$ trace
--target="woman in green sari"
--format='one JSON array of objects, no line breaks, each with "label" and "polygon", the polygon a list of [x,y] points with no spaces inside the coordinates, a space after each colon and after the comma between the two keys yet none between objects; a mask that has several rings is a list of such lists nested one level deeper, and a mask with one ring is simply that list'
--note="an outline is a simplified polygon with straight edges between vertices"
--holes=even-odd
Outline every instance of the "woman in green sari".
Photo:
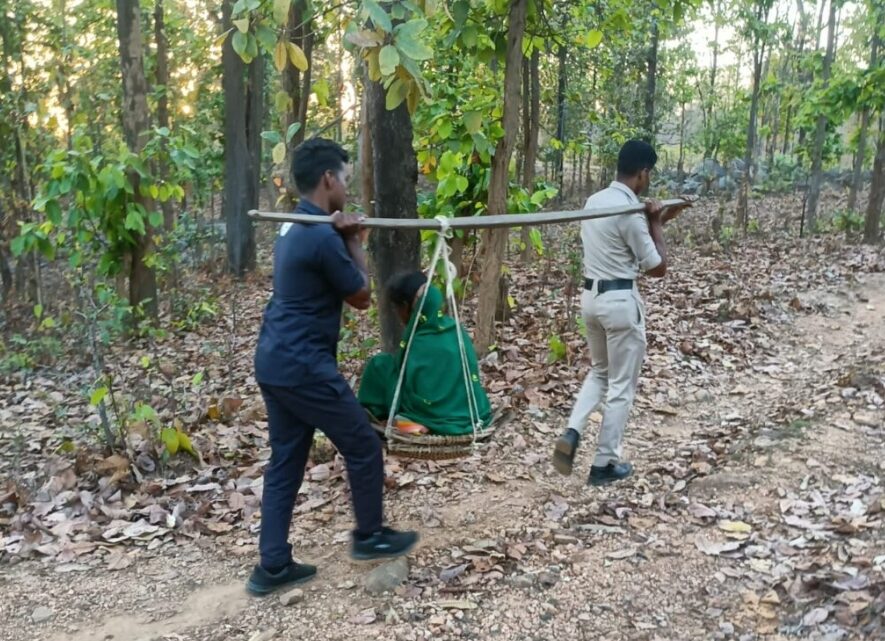
[{"label": "woman in green sari", "polygon": [[[426,427],[431,433],[447,435],[463,435],[473,433],[472,414],[477,420],[477,429],[483,429],[491,423],[491,410],[488,398],[480,382],[478,364],[474,348],[467,332],[461,328],[469,371],[473,400],[469,396],[465,383],[456,321],[443,313],[444,299],[439,289],[428,283],[421,271],[396,275],[388,285],[390,298],[406,327],[398,351],[394,354],[380,354],[370,359],[365,368],[358,393],[359,402],[378,419],[387,419],[405,354],[406,344],[414,326],[417,322],[408,357],[396,416]],[[429,287],[420,314],[418,309],[425,287]],[[476,404],[471,415],[471,401]]]}]

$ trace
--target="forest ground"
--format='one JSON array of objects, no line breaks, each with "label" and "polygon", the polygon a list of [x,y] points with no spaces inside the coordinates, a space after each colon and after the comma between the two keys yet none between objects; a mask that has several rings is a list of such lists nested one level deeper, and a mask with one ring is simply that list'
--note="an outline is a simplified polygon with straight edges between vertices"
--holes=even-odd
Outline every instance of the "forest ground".
[{"label": "forest ground", "polygon": [[[566,246],[575,247],[573,230],[560,229],[547,239],[552,255],[528,267],[512,264],[510,292],[517,306],[500,333],[497,354],[484,363],[484,376],[494,402],[511,408],[493,442],[463,461],[441,464],[388,460],[386,510],[393,525],[421,530],[423,544],[410,557],[409,578],[391,594],[369,595],[363,584],[373,565],[353,563],[346,554],[351,515],[340,461],[314,457],[291,531],[298,557],[319,565],[319,574],[293,605],[248,597],[242,587],[255,559],[261,467],[268,454],[260,401],[250,377],[252,349],[269,285],[266,253],[248,286],[218,285],[239,299],[237,323],[223,316],[196,332],[177,334],[162,345],[163,354],[186,379],[202,366],[242,406],[226,412],[223,400],[199,407],[192,435],[204,458],[202,465],[187,462],[136,485],[108,464],[103,474],[85,473],[80,454],[45,454],[56,450],[58,405],[84,419],[91,411],[75,398],[75,374],[58,372],[4,384],[10,402],[0,412],[4,505],[13,505],[0,530],[0,611],[4,640],[119,640],[218,641],[225,640],[442,639],[682,641],[692,639],[871,639],[885,636],[885,406],[885,256],[881,248],[862,247],[830,234],[803,241],[781,231],[784,215],[795,221],[796,201],[771,198],[755,203],[761,229],[770,231],[725,247],[705,236],[716,204],[704,201],[671,231],[672,272],[662,281],[642,281],[648,310],[648,354],[625,448],[637,471],[631,480],[602,489],[585,486],[594,435],[592,429],[572,477],[559,477],[548,461],[551,448],[588,366],[580,332],[568,319]],[[145,378],[137,365],[141,351],[115,352],[122,384]],[[549,338],[555,334],[567,345],[567,356],[549,365]],[[26,451],[15,451],[14,429],[25,433]]]}]

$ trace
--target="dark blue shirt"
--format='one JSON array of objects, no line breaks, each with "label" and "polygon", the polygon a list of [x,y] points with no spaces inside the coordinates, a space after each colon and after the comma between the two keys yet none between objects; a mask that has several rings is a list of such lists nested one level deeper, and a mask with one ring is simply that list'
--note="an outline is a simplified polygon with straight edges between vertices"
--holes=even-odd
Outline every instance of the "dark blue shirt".
[{"label": "dark blue shirt", "polygon": [[[344,299],[358,292],[365,284],[363,275],[350,256],[341,235],[329,224],[312,225],[295,223],[282,230],[276,241],[274,252],[273,293],[265,311],[255,356],[256,380],[260,383],[278,386],[296,386],[332,380],[339,376],[337,368],[337,345]],[[328,215],[325,211],[302,198],[295,212],[316,215]]]}]

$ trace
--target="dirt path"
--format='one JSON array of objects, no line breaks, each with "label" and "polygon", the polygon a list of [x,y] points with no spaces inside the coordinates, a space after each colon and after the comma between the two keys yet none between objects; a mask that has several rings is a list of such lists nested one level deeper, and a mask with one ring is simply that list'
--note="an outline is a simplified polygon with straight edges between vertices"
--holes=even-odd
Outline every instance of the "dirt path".
[{"label": "dirt path", "polygon": [[[425,542],[412,558],[409,580],[392,595],[370,597],[361,585],[368,568],[348,561],[346,543],[350,517],[343,499],[326,508],[322,522],[301,520],[292,537],[303,557],[320,565],[319,579],[306,587],[303,602],[284,608],[275,598],[257,600],[246,597],[241,588],[255,557],[254,536],[234,535],[164,546],[154,551],[132,547],[114,572],[102,558],[64,565],[28,561],[0,568],[4,639],[76,641],[335,639],[623,639],[684,641],[690,639],[861,639],[883,634],[885,535],[882,527],[885,415],[875,396],[881,393],[885,347],[885,276],[871,273],[848,288],[823,287],[800,294],[795,322],[768,327],[768,344],[745,365],[665,376],[653,351],[626,447],[639,472],[634,480],[611,489],[589,491],[581,473],[563,480],[546,461],[550,444],[561,423],[559,408],[517,415],[488,450],[438,472],[421,463],[405,468],[409,476],[387,494],[391,522],[421,528]],[[682,376],[697,390],[680,397],[669,383]],[[589,464],[585,447],[579,469]]]}]

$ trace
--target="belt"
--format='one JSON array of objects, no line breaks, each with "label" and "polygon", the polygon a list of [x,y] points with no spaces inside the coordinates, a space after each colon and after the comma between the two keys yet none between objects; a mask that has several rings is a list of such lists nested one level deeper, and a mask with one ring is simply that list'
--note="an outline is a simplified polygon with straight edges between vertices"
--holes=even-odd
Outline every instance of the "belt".
[{"label": "belt", "polygon": [[594,283],[596,286],[598,294],[602,294],[608,291],[621,290],[629,290],[633,289],[634,281],[629,279],[601,280],[594,281],[593,279],[585,278],[584,285],[585,290],[590,291],[594,291]]}]

